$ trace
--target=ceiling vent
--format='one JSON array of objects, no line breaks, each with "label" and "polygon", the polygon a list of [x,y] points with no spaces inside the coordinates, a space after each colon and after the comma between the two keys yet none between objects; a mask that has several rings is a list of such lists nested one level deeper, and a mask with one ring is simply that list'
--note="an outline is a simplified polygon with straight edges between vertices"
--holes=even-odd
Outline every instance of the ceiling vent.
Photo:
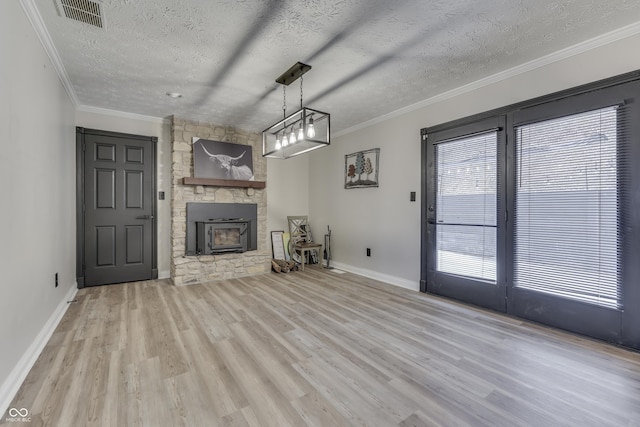
[{"label": "ceiling vent", "polygon": [[74,20],[100,28],[104,28],[104,20],[102,14],[102,4],[100,1],[84,0],[56,0],[56,1],[60,15]]}]

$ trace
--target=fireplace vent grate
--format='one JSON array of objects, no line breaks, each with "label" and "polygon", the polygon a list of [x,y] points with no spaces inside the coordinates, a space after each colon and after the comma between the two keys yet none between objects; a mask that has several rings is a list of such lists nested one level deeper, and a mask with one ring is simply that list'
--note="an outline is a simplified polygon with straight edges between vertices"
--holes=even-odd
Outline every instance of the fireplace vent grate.
[{"label": "fireplace vent grate", "polygon": [[59,12],[61,16],[94,26],[100,28],[104,28],[104,20],[102,14],[102,4],[100,1],[90,0],[56,0]]}]

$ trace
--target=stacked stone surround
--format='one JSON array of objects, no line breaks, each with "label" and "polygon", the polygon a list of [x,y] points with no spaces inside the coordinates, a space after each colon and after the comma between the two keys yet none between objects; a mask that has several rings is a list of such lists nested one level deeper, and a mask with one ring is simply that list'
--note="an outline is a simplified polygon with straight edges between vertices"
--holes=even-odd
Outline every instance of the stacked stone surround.
[{"label": "stacked stone surround", "polygon": [[[270,271],[271,254],[267,242],[267,218],[266,189],[261,189],[183,185],[183,178],[193,176],[192,137],[248,145],[253,147],[253,168],[255,181],[266,181],[266,159],[262,157],[261,138],[259,134],[246,132],[235,128],[185,120],[173,116],[172,121],[172,186],[171,279],[176,286],[266,273]],[[257,250],[239,253],[192,256],[185,256],[186,244],[186,205],[192,202],[238,203],[252,203],[257,205],[258,222],[257,227],[258,233]]]}]

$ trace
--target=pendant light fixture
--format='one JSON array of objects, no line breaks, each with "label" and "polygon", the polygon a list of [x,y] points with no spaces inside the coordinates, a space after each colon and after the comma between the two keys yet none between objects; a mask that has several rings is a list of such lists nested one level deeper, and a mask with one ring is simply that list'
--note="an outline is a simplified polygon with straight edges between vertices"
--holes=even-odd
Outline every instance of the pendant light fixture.
[{"label": "pendant light fixture", "polygon": [[[311,69],[311,66],[297,62],[275,81],[283,86],[283,119],[277,122],[262,132],[263,140],[263,157],[284,159],[308,152],[326,146],[330,145],[330,115],[326,113],[303,106],[303,82],[302,75]],[[286,115],[286,87],[300,78],[300,109],[292,114]]]}]

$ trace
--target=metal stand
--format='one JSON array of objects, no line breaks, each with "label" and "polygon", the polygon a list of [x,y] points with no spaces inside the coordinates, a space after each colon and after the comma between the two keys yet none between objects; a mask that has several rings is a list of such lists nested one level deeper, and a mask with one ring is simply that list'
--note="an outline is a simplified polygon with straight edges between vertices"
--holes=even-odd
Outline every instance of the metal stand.
[{"label": "metal stand", "polygon": [[327,226],[328,230],[328,234],[325,234],[324,239],[325,237],[325,244],[324,257],[326,260],[326,269],[332,269],[334,268],[330,266],[331,252],[331,231],[329,227],[330,226]]}]

